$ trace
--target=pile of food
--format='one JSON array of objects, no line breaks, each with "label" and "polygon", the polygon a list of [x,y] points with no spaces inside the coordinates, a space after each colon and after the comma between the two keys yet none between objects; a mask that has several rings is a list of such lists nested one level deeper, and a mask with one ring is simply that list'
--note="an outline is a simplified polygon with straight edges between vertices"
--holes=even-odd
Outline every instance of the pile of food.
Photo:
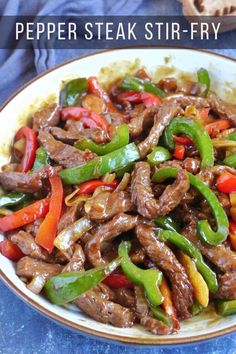
[{"label": "pile of food", "polygon": [[145,69],[141,68],[134,76],[126,76],[114,83],[106,93],[95,77],[80,78],[64,83],[60,93],[59,104],[49,104],[33,115],[31,125],[21,127],[13,140],[11,162],[1,168],[0,181],[3,191],[0,197],[0,231],[4,233],[4,239],[0,244],[1,253],[16,263],[16,273],[31,291],[37,294],[42,292],[53,304],[62,305],[72,303],[89,316],[98,321],[120,327],[130,327],[138,323],[154,334],[164,335],[178,332],[180,321],[195,316],[208,307],[209,303],[214,304],[217,312],[222,316],[236,314],[236,105],[224,102],[211,90],[209,73],[204,69],[198,70],[196,82],[186,81],[180,84],[175,78],[166,78],[155,84]]}]

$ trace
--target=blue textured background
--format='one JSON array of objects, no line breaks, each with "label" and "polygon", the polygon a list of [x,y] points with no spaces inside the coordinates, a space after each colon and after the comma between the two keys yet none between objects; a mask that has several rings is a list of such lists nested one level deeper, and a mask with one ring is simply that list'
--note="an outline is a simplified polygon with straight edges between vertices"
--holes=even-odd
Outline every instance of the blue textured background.
[{"label": "blue textured background", "polygon": [[[156,353],[165,354],[201,353],[208,354],[236,354],[236,333],[207,342],[191,346],[177,346],[173,348],[161,347],[143,348],[133,348],[129,346],[121,346],[115,343],[100,341],[67,330],[45,318],[29,307],[8,290],[6,286],[0,280],[0,354],[53,354],[60,353],[117,354],[152,354]],[[9,0],[0,0],[0,13],[10,15],[22,14],[20,15],[33,14],[49,15],[58,14],[118,14],[122,15],[133,14],[142,15],[181,14],[181,6],[177,0],[79,0],[75,1],[65,0],[41,0],[37,1]],[[42,51],[36,50],[29,52],[19,50],[14,52],[10,51],[0,51],[0,102],[4,100],[16,89],[31,78],[50,67],[82,53],[84,51]],[[222,52],[236,57],[236,50],[227,50]]]}]

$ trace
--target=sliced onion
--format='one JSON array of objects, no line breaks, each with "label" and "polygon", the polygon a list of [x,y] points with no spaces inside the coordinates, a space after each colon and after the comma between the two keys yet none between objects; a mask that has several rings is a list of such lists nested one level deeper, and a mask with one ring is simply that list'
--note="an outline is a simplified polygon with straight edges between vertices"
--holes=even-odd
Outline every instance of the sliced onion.
[{"label": "sliced onion", "polygon": [[231,206],[234,207],[236,207],[236,192],[231,193],[229,194]]},{"label": "sliced onion", "polygon": [[85,202],[89,197],[88,195],[82,194],[77,196],[77,195],[80,191],[80,188],[77,188],[77,189],[67,196],[65,198],[65,204],[70,207],[71,206],[72,206],[76,203]]},{"label": "sliced onion", "polygon": [[111,174],[107,173],[102,177],[102,181],[105,183],[111,183],[115,180],[116,176],[116,174],[114,173]]},{"label": "sliced onion", "polygon": [[217,135],[217,138],[224,138],[231,134],[236,132],[236,128],[229,128],[231,129],[227,129],[221,132]]},{"label": "sliced onion", "polygon": [[4,208],[0,208],[0,215],[7,216],[7,215],[11,215],[13,212],[11,210]]},{"label": "sliced onion", "polygon": [[214,147],[219,148],[229,148],[236,147],[236,141],[227,140],[221,139],[215,138],[217,139],[212,139],[212,140]]},{"label": "sliced onion", "polygon": [[127,187],[129,183],[130,179],[130,175],[131,177],[130,173],[128,173],[126,172],[123,176],[123,177],[119,184],[116,188],[115,191],[124,191]]},{"label": "sliced onion", "polygon": [[22,155],[24,154],[26,145],[26,139],[24,138],[20,138],[22,139],[17,140],[14,144],[13,146],[15,150],[19,151]]},{"label": "sliced onion", "polygon": [[46,277],[43,275],[36,275],[32,280],[27,286],[27,288],[31,291],[36,294],[39,294],[42,290],[46,282]]}]

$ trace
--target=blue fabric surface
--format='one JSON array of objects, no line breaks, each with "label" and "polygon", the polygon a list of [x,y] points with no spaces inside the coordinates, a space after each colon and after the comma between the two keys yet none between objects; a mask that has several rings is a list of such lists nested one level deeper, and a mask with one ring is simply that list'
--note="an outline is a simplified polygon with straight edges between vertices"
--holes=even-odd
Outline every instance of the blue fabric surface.
[{"label": "blue fabric surface", "polygon": [[[0,354],[26,354],[83,353],[93,354],[102,353],[106,354],[110,353],[117,354],[121,353],[128,354],[152,354],[156,353],[165,354],[171,353],[176,354],[189,353],[236,354],[236,335],[232,334],[212,341],[190,346],[179,346],[172,348],[157,347],[153,348],[134,348],[96,340],[70,331],[59,326],[30,308],[9,291],[4,284],[0,281]],[[7,15],[58,15],[62,14],[73,15],[79,15],[83,14],[92,15],[116,14],[123,15],[153,15],[164,14],[177,15],[181,13],[181,6],[177,0],[89,0],[79,0],[75,1],[65,0],[41,0],[37,1],[11,0],[6,1],[0,0],[0,13]],[[75,56],[82,54],[83,50],[54,50],[46,51],[35,48],[31,51],[19,50],[0,50],[0,103],[4,100],[14,91],[24,83],[36,75],[55,65]],[[236,57],[236,50],[227,50],[221,52]]]}]

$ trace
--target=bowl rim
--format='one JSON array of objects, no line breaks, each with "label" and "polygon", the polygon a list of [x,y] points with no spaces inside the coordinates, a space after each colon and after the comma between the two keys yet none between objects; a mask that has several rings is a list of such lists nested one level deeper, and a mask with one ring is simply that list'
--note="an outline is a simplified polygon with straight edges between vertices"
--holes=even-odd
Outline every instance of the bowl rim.
[{"label": "bowl rim", "polygon": [[[45,308],[36,301],[30,298],[12,282],[0,268],[0,277],[7,286],[22,300],[48,318],[72,330],[90,335],[102,340],[103,339],[111,340],[125,344],[138,345],[159,345],[163,346],[167,345],[184,344],[188,344],[200,342],[204,340],[208,340],[231,333],[236,331],[236,323],[224,329],[220,329],[208,334],[203,334],[192,337],[178,338],[174,336],[170,338],[155,337],[141,338],[135,338],[122,336],[118,336],[115,334],[101,332],[73,322]],[[184,47],[184,48],[163,46],[130,46],[128,47],[113,49],[105,49],[90,53],[77,56],[64,62],[54,66],[51,68],[36,76],[21,86],[7,99],[0,105],[0,112],[23,90],[37,80],[51,72],[69,64],[86,58],[114,51],[120,51],[135,49],[171,49],[169,50],[178,49],[203,53],[229,60],[236,63],[236,59],[227,55],[207,50]]]}]

